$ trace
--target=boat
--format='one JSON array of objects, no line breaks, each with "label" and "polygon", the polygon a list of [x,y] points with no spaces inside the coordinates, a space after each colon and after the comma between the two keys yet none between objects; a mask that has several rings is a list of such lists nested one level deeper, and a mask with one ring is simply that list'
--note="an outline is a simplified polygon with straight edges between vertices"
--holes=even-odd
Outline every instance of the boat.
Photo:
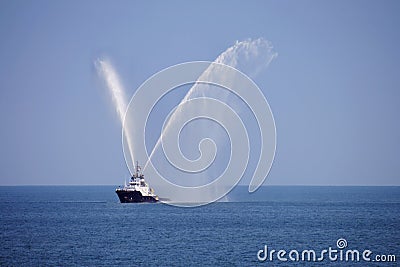
[{"label": "boat", "polygon": [[158,196],[155,194],[153,189],[149,187],[144,178],[144,175],[141,168],[137,161],[136,165],[135,172],[132,176],[128,184],[125,183],[124,187],[117,187],[116,192],[121,203],[132,203],[153,202],[158,202],[159,200]]}]

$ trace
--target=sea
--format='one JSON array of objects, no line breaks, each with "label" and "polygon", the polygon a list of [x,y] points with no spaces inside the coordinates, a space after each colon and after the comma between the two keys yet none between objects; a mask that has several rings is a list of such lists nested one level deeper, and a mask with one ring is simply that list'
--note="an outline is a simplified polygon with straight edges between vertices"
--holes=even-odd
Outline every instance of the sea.
[{"label": "sea", "polygon": [[120,204],[115,191],[116,186],[1,186],[0,191],[0,266],[361,266],[400,266],[400,187],[284,186],[263,186],[256,193],[248,194],[246,186],[238,186],[225,198],[218,202],[194,208],[175,207],[162,203]]}]

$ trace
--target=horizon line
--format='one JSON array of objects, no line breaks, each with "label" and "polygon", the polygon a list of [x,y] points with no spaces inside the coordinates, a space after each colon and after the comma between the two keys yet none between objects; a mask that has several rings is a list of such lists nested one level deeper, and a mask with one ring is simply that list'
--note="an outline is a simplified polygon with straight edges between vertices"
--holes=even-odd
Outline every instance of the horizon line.
[{"label": "horizon line", "polygon": [[[326,185],[318,184],[269,184],[260,186],[260,188],[262,187],[279,186],[289,186],[310,187],[400,187],[400,184],[396,185],[397,184],[386,184],[382,185],[374,184],[347,184],[349,185],[343,184],[324,184]],[[122,186],[119,184],[4,184],[0,184],[0,187],[8,187],[29,186],[82,186]],[[244,184],[240,184],[238,185],[234,187],[247,187],[249,186]]]}]

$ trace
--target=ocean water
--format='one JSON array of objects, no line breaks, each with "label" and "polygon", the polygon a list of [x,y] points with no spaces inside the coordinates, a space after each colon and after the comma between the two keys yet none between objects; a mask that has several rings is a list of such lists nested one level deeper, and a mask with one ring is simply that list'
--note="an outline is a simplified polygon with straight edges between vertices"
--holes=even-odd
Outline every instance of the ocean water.
[{"label": "ocean water", "polygon": [[[179,208],[160,203],[152,204],[120,204],[112,186],[19,186],[15,187],[0,187],[0,266],[212,266],[393,266],[398,266],[400,261],[400,187],[301,187],[271,186],[263,187],[254,194],[248,195],[246,187],[238,187],[228,197],[229,202],[219,202],[196,208]],[[397,262],[331,261],[326,255],[321,262],[295,261],[289,260],[285,262],[278,260],[275,253],[272,260],[260,261],[256,255],[266,244],[269,250],[302,251],[308,249],[315,250],[318,258],[322,249],[338,249],[336,241],[341,238],[347,240],[347,247],[341,250],[372,250],[371,259],[376,255],[395,255]]]}]

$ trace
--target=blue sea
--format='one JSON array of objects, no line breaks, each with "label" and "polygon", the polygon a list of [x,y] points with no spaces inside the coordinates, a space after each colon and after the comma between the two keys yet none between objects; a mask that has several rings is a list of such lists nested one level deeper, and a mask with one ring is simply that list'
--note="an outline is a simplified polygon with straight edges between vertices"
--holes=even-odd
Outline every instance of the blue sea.
[{"label": "blue sea", "polygon": [[[253,194],[247,193],[247,187],[239,186],[228,196],[229,202],[219,202],[195,208],[179,208],[160,203],[152,204],[120,204],[112,186],[2,186],[0,192],[0,266],[277,266],[398,266],[400,261],[400,187],[316,187],[294,186],[265,186]],[[337,250],[337,261],[330,260],[326,254],[321,261],[301,260],[302,250],[314,250],[319,258],[321,251],[330,247]],[[339,253],[347,250],[370,250],[369,261],[340,261]],[[387,257],[394,254],[396,262],[374,262],[376,255]],[[257,255],[264,256],[265,245],[268,249],[267,254],[276,249],[271,259],[260,260]],[[337,243],[339,239],[346,240],[347,246],[340,250]],[[288,258],[291,250],[299,251],[300,259],[296,260],[296,254],[291,254],[295,260]],[[281,249],[287,253],[281,258],[288,261],[278,260],[277,253]]]}]

